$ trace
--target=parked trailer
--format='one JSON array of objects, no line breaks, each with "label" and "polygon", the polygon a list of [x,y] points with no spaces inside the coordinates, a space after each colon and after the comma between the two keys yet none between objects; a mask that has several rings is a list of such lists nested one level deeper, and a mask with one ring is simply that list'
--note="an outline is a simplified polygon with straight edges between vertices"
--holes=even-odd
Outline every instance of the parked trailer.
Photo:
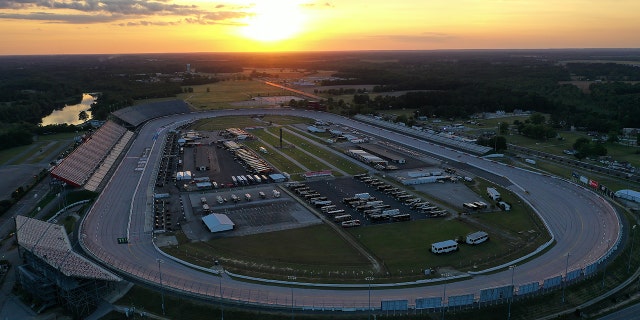
[{"label": "parked trailer", "polygon": [[390,210],[386,210],[382,211],[382,214],[386,214],[392,216],[398,215],[400,214],[400,210],[398,209],[388,209]]},{"label": "parked trailer", "polygon": [[356,220],[350,220],[341,222],[341,226],[345,228],[356,227],[361,225],[361,224],[360,220],[354,219]]},{"label": "parked trailer", "polygon": [[325,212],[331,211],[336,209],[338,207],[335,205],[326,205],[328,206],[324,206],[320,208],[321,211],[327,213]]},{"label": "parked trailer", "polygon": [[371,198],[371,195],[368,193],[358,193],[353,196],[360,199],[362,199],[366,200]]},{"label": "parked trailer", "polygon": [[458,250],[458,245],[456,241],[452,240],[446,240],[441,242],[433,243],[431,246],[431,252],[437,254],[441,254],[450,252],[454,252]]},{"label": "parked trailer", "polygon": [[436,210],[438,211],[433,211],[429,213],[428,214],[432,217],[440,217],[445,216],[449,213],[448,212],[447,210]]},{"label": "parked trailer", "polygon": [[468,244],[474,245],[479,244],[488,240],[489,240],[489,234],[483,231],[476,231],[478,232],[471,233],[466,236],[466,241],[464,241]]},{"label": "parked trailer", "polygon": [[464,203],[463,206],[465,209],[476,210],[479,208],[474,204],[472,203]]},{"label": "parked trailer", "polygon": [[345,210],[343,209],[339,209],[337,210],[331,210],[327,211],[327,214],[330,215],[341,215],[345,213]]},{"label": "parked trailer", "polygon": [[477,206],[480,209],[485,209],[489,206],[487,204],[481,201],[476,201],[478,202],[473,202],[473,204]]},{"label": "parked trailer", "polygon": [[390,216],[386,214],[374,214],[376,215],[372,215],[368,218],[372,221],[370,222],[375,222],[386,221],[390,219]]},{"label": "parked trailer", "polygon": [[352,216],[349,214],[346,214],[342,215],[338,215],[334,217],[334,221],[337,222],[341,222],[345,221],[352,220]]},{"label": "parked trailer", "polygon": [[400,214],[392,216],[392,219],[395,221],[410,221],[411,219],[411,218],[410,214]]},{"label": "parked trailer", "polygon": [[328,200],[324,200],[326,201],[319,201],[315,203],[315,206],[319,208],[320,207],[321,207],[332,204],[332,201]]},{"label": "parked trailer", "polygon": [[382,209],[372,209],[368,210],[366,210],[362,213],[367,217],[369,217],[369,216],[382,213]]},{"label": "parked trailer", "polygon": [[257,184],[258,183],[262,183],[262,180],[259,175],[255,174],[254,176],[253,174],[253,177]]}]

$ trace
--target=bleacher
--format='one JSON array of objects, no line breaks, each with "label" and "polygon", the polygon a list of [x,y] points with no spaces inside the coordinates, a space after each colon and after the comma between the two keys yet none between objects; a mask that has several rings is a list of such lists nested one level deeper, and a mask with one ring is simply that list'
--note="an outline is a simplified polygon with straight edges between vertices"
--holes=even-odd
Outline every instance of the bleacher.
[{"label": "bleacher", "polygon": [[354,119],[381,127],[400,132],[434,142],[438,144],[479,155],[484,155],[492,151],[494,148],[479,145],[474,142],[467,141],[457,138],[452,135],[443,135],[434,133],[430,133],[412,128],[400,125],[387,121],[364,115],[359,114],[354,116]]},{"label": "bleacher", "polygon": [[133,106],[121,109],[114,112],[112,114],[123,121],[134,127],[136,127],[149,120],[160,117],[175,114],[186,113],[191,111],[187,103],[182,100],[173,100],[169,101],[156,102]]},{"label": "bleacher", "polygon": [[50,172],[52,176],[74,186],[81,186],[85,184],[114,147],[120,140],[127,131],[124,127],[120,126],[113,122],[108,121],[88,138],[87,140],[78,147],[58,165]]},{"label": "bleacher", "polygon": [[100,165],[85,185],[84,188],[90,191],[97,191],[104,179],[104,178],[113,166],[117,159],[134,135],[134,133],[130,131],[126,131],[122,138],[118,142],[109,153],[104,161]]}]

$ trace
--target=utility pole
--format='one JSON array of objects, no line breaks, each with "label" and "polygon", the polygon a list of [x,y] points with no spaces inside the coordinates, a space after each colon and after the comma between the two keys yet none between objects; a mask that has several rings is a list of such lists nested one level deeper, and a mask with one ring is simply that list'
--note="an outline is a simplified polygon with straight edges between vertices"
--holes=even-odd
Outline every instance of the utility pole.
[{"label": "utility pole", "polygon": [[631,230],[632,234],[631,246],[629,256],[628,267],[627,272],[630,272],[631,261],[633,256],[633,250],[635,239],[635,230],[637,226],[638,225],[633,225]]},{"label": "utility pole", "polygon": [[156,259],[157,263],[158,263],[159,277],[160,284],[161,288],[161,305],[163,317],[165,315],[165,311],[164,294],[162,279],[161,267],[161,263],[163,263],[163,260],[161,259]]},{"label": "utility pole", "polygon": [[366,277],[365,280],[368,281],[368,315],[369,313],[368,318],[370,320],[371,318],[371,281],[375,280],[374,279],[373,277]]},{"label": "utility pole", "polygon": [[513,298],[514,292],[514,274],[516,266],[516,265],[509,266],[509,270],[510,268],[512,272],[511,283],[512,291],[508,306],[508,320],[510,320],[511,314],[511,306],[514,296]]},{"label": "utility pole", "polygon": [[563,285],[562,300],[563,305],[565,302],[565,292],[567,284],[568,279],[567,274],[568,276],[568,265],[570,253],[567,253],[566,265],[565,270],[565,277]]}]

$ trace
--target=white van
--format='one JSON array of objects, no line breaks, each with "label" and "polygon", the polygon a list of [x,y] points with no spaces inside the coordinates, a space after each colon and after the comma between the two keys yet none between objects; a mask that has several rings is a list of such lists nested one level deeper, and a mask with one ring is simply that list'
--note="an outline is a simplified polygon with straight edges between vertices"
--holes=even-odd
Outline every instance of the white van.
[{"label": "white van", "polygon": [[456,251],[458,250],[458,245],[456,241],[452,240],[446,240],[441,242],[433,243],[431,246],[431,252],[437,254],[446,253]]},{"label": "white van", "polygon": [[483,231],[476,231],[478,232],[471,233],[466,236],[466,243],[472,245],[480,244],[481,243],[487,241],[489,238],[489,234]]}]

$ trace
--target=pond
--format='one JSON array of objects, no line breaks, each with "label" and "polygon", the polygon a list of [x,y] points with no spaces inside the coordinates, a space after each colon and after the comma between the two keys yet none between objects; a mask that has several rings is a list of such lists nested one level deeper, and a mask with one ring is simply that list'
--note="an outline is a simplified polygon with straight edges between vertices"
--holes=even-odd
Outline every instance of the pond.
[{"label": "pond", "polygon": [[89,110],[91,106],[95,101],[97,99],[93,95],[88,93],[84,93],[82,97],[82,101],[78,104],[74,105],[67,105],[63,108],[59,110],[54,110],[51,114],[41,120],[43,126],[54,124],[63,124],[63,123],[76,125],[81,124],[85,121],[79,120],[79,112],[84,111],[88,114],[88,119],[91,119],[91,113]]}]

